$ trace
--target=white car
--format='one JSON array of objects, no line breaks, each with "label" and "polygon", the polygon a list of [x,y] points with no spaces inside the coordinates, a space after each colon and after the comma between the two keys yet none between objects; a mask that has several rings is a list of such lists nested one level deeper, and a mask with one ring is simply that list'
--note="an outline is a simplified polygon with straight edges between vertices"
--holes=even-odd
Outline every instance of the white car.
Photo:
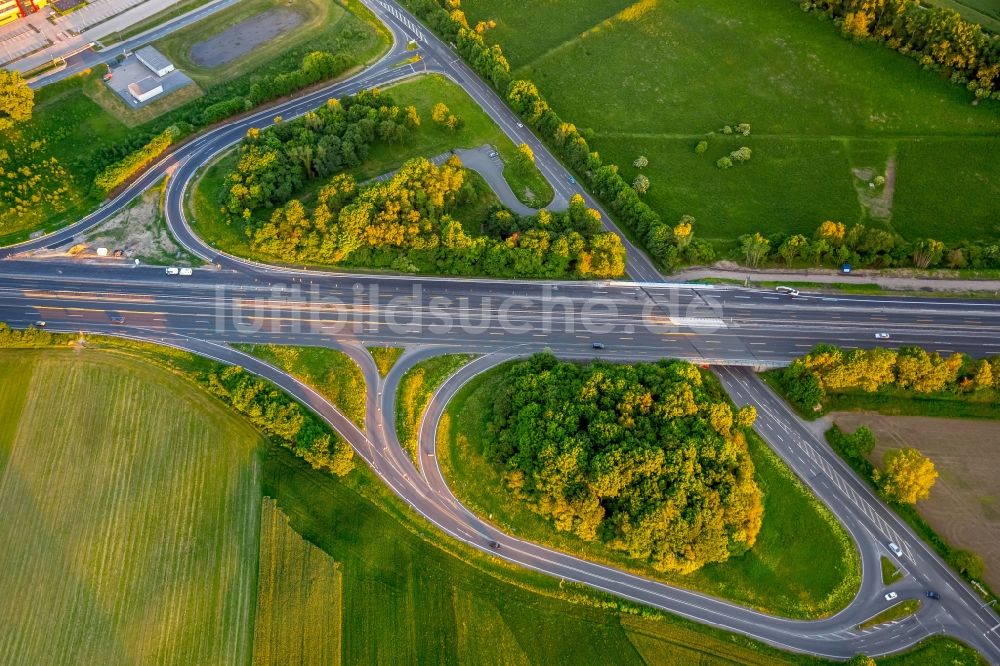
[{"label": "white car", "polygon": [[897,596],[898,596],[896,592],[889,592],[884,595],[885,600],[887,601],[891,601],[897,598]]},{"label": "white car", "polygon": [[800,292],[797,289],[785,286],[778,286],[775,290],[779,293],[786,294],[790,297],[798,297]]},{"label": "white car", "polygon": [[193,271],[192,268],[188,267],[184,267],[179,269],[179,275],[184,276],[189,276],[193,275]]},{"label": "white car", "polygon": [[875,339],[881,340],[885,339],[889,339],[890,337],[889,333],[885,332],[877,332],[879,333],[875,333]]},{"label": "white car", "polygon": [[172,267],[167,267],[165,270],[166,275],[170,276],[174,276],[179,274],[180,270],[178,267],[176,267],[170,266]]},{"label": "white car", "polygon": [[888,542],[888,548],[898,557],[903,557],[903,552],[899,545],[893,542]]}]

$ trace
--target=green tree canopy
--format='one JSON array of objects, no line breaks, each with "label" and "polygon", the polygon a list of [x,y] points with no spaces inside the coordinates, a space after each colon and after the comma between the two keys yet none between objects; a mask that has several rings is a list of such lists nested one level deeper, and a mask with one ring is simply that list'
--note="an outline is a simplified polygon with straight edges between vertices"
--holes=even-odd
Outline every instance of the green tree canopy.
[{"label": "green tree canopy", "polygon": [[0,131],[7,130],[15,124],[31,118],[34,102],[34,92],[26,83],[19,72],[7,70],[0,68]]},{"label": "green tree canopy", "polygon": [[486,456],[503,470],[508,486],[536,512],[551,519],[558,530],[572,532],[586,540],[600,540],[659,570],[686,573],[744,552],[754,544],[763,516],[761,496],[741,428],[751,425],[756,413],[746,408],[735,413],[718,385],[704,380],[697,367],[679,360],[629,366],[594,363],[587,365],[563,363],[544,353],[510,367],[503,389],[494,401]]}]

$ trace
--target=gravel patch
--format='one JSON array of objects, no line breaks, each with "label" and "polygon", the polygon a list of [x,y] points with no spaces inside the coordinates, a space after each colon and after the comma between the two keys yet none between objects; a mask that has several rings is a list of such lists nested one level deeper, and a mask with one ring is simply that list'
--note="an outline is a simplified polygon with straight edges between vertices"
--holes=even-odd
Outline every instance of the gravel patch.
[{"label": "gravel patch", "polygon": [[248,54],[257,46],[266,42],[301,24],[304,20],[303,15],[291,10],[278,8],[269,10],[246,19],[207,39],[192,46],[189,55],[192,62],[201,67],[209,68],[221,66]]}]

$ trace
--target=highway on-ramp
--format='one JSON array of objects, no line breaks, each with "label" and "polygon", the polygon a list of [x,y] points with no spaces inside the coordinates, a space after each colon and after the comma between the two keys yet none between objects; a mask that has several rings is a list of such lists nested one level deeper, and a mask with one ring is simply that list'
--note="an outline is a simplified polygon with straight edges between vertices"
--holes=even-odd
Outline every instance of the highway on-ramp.
[{"label": "highway on-ramp", "polygon": [[[365,2],[390,29],[397,42],[381,60],[354,77],[213,128],[174,150],[114,199],[76,225],[0,252],[0,319],[18,327],[45,320],[49,329],[131,336],[186,348],[226,363],[239,364],[280,386],[326,419],[397,494],[442,531],[471,546],[544,573],[577,582],[785,648],[835,658],[897,651],[942,631],[971,644],[1000,665],[1000,619],[907,527],[747,368],[782,365],[822,341],[847,347],[916,344],[941,353],[964,352],[981,356],[1000,353],[1000,301],[804,294],[794,298],[769,291],[666,283],[647,257],[626,241],[630,281],[544,283],[529,281],[329,273],[257,264],[209,247],[196,234],[197,222],[185,218],[183,198],[197,171],[238,142],[250,127],[267,127],[276,115],[291,119],[334,98],[432,70],[459,83],[516,143],[527,142],[561,202],[578,192],[597,210],[601,208],[569,178],[569,172],[455,53],[394,2],[371,0]],[[432,454],[437,422],[448,399],[471,377],[495,364],[545,349],[565,358],[629,361],[671,357],[718,365],[717,372],[736,403],[758,406],[757,430],[842,522],[856,542],[864,567],[862,586],[850,606],[830,617],[807,622],[780,618],[563,553],[503,533],[465,508],[450,492]],[[102,222],[166,173],[171,172],[165,199],[167,223],[182,244],[211,265],[188,277],[166,277],[161,268],[33,261],[16,256],[25,250],[64,245],[80,232]],[[233,341],[326,345],[344,350],[358,362],[368,382],[368,418],[363,432],[317,393],[280,370],[232,349]],[[466,351],[480,355],[441,386],[423,419],[418,470],[400,446],[394,430],[394,397],[401,375],[418,360],[447,351]],[[890,539],[902,544],[908,577],[897,588],[904,599],[934,588],[943,596],[907,620],[862,631],[856,626],[886,607],[877,560]],[[405,345],[409,350],[384,380],[379,377],[364,345]],[[405,43],[416,39],[423,60],[411,64]],[[601,210],[607,228],[616,230],[609,216]],[[890,333],[890,340],[876,340],[875,333]]]}]

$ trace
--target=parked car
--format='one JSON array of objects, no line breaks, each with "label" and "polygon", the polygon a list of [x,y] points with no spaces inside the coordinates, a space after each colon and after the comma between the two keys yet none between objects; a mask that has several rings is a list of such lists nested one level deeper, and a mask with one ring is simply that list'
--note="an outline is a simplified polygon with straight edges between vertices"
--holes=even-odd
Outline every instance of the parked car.
[{"label": "parked car", "polygon": [[785,286],[778,286],[775,290],[779,293],[788,295],[790,297],[795,297],[799,296],[800,292],[796,289],[791,287]]},{"label": "parked car", "polygon": [[886,601],[890,601],[895,600],[898,596],[896,592],[889,592],[884,595],[884,597]]},{"label": "parked car", "polygon": [[888,548],[898,557],[903,557],[903,552],[900,546],[893,542],[888,542]]},{"label": "parked car", "polygon": [[885,339],[889,339],[890,337],[889,333],[885,332],[878,332],[876,333],[875,334],[875,339],[881,340]]}]

